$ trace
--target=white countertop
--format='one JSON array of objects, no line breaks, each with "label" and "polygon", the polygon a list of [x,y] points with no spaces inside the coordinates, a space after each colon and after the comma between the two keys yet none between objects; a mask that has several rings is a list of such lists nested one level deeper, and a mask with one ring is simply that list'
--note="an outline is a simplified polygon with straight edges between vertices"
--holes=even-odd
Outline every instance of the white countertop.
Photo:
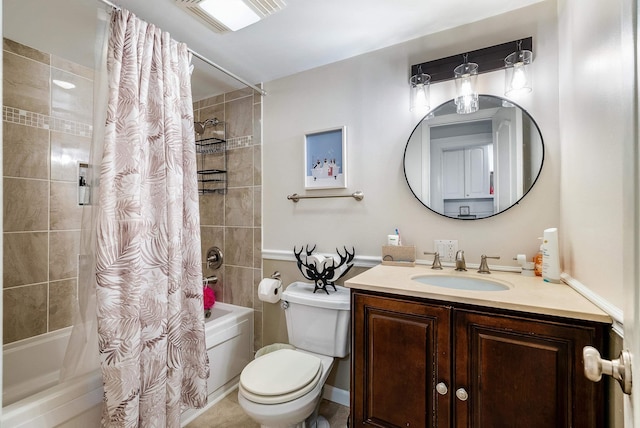
[{"label": "white countertop", "polygon": [[[610,316],[565,283],[556,284],[544,282],[541,277],[524,276],[518,273],[493,271],[489,274],[477,274],[475,269],[464,272],[457,272],[451,267],[446,267],[442,270],[434,270],[426,266],[405,267],[397,266],[378,265],[346,281],[345,286],[349,288],[444,301],[445,302],[460,303],[532,313],[608,323],[612,322]],[[423,284],[411,279],[420,275],[442,275],[484,279],[508,285],[509,289],[500,291],[480,291],[453,289]]]}]

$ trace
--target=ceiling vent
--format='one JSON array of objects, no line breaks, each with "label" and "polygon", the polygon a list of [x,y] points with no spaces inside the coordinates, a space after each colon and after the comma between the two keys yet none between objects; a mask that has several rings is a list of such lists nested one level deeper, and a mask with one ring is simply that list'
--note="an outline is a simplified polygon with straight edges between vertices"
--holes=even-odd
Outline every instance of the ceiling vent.
[{"label": "ceiling vent", "polygon": [[[193,15],[209,26],[215,31],[222,34],[233,30],[223,23],[212,16],[203,9],[199,4],[208,0],[175,0],[178,6],[186,10]],[[252,10],[260,19],[264,18],[283,9],[286,5],[285,0],[242,0],[244,4]]]}]

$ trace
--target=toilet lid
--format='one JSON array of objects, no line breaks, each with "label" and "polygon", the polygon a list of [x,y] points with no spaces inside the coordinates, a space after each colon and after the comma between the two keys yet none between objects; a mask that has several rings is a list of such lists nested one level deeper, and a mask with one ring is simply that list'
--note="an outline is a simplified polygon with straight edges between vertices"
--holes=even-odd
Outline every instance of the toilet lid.
[{"label": "toilet lid", "polygon": [[307,393],[316,386],[322,374],[322,364],[320,358],[315,356],[290,349],[281,349],[264,355],[250,362],[241,373],[240,380],[240,386],[246,398],[255,402],[267,404],[280,403],[293,400]]}]

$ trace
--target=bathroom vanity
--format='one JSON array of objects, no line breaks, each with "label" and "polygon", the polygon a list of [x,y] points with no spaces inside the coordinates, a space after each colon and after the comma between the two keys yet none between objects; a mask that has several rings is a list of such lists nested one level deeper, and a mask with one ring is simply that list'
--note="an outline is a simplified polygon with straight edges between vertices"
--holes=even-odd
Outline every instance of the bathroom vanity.
[{"label": "bathroom vanity", "polygon": [[[544,283],[540,277],[525,277],[515,273],[494,272],[488,276],[471,272],[455,272],[451,267],[437,272],[425,267],[400,267],[379,265],[347,281],[346,286],[352,288],[351,426],[402,427],[604,427],[604,383],[591,383],[583,374],[582,350],[587,344],[605,350],[606,333],[612,321],[606,314],[567,285]],[[458,278],[465,289],[437,286],[418,281],[421,277]],[[473,284],[493,283],[497,286],[481,292]]]}]

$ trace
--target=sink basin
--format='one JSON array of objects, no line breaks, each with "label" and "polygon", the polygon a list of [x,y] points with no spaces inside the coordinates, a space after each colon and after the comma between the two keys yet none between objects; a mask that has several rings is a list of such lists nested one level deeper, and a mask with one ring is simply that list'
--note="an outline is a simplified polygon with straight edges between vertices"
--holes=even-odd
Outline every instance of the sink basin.
[{"label": "sink basin", "polygon": [[497,282],[489,280],[459,276],[429,275],[420,275],[412,278],[413,280],[423,284],[454,289],[478,291],[502,291],[510,289],[507,285]]}]

